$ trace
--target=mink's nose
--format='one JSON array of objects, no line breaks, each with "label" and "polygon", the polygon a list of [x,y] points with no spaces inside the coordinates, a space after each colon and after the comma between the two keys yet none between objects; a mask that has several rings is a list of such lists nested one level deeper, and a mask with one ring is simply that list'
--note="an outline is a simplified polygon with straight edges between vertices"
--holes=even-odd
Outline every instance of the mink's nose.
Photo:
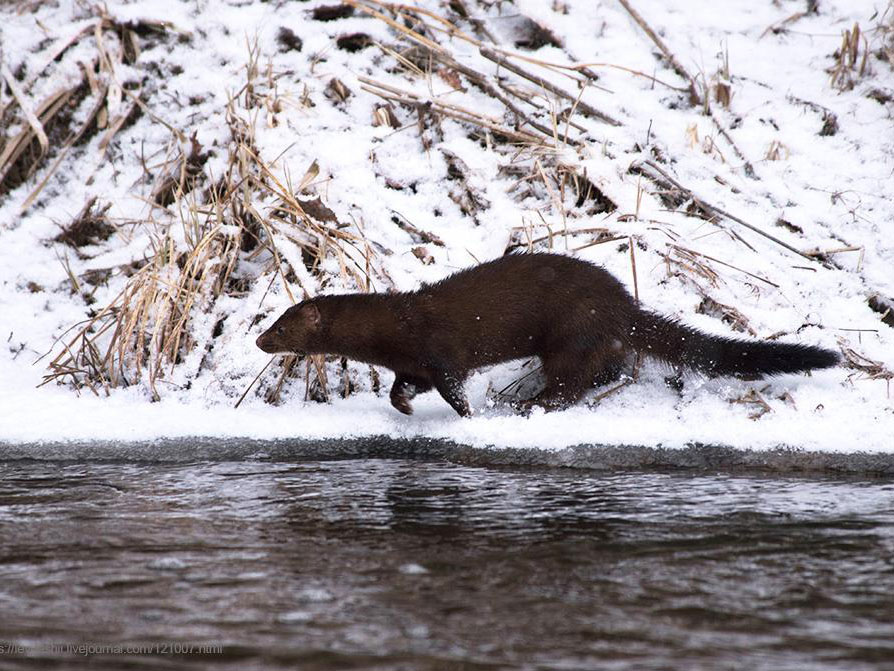
[{"label": "mink's nose", "polygon": [[267,352],[267,348],[265,346],[265,334],[261,334],[256,340],[256,346],[263,351]]}]

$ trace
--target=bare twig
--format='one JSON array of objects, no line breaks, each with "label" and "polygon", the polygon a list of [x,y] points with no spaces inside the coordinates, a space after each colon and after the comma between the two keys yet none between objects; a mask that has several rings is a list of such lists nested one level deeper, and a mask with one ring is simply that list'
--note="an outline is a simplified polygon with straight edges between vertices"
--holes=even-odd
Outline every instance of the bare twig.
[{"label": "bare twig", "polygon": [[456,70],[464,75],[487,94],[499,100],[523,122],[548,137],[552,136],[551,130],[529,117],[489,82],[486,76],[465,65],[461,64],[451,57],[441,52],[433,52],[434,57],[448,67]]},{"label": "bare twig", "polygon": [[577,105],[581,112],[596,119],[600,120],[613,126],[622,126],[621,122],[600,111],[551,83],[522,69],[518,66],[508,61],[505,56],[487,48],[483,47],[478,50],[481,55],[501,67],[535,84],[541,88],[550,92]]},{"label": "bare twig", "polygon": [[690,102],[693,106],[703,105],[705,114],[710,117],[718,131],[730,145],[739,159],[743,161],[745,174],[754,179],[756,175],[753,166],[736,144],[726,129],[715,116],[706,95],[703,99],[699,93],[696,79],[690,74],[641,15],[634,9],[628,0],[618,0],[629,14],[659,49],[674,71],[688,82],[688,87]]},{"label": "bare twig", "polygon": [[639,304],[638,282],[636,269],[635,252],[635,244],[633,236],[629,236],[628,239],[632,275],[633,279],[634,293],[634,299],[637,304]]},{"label": "bare twig", "polygon": [[696,81],[665,44],[657,34],[639,13],[632,6],[628,0],[619,0],[620,3],[640,27],[659,49],[662,53],[675,72],[688,82],[689,86],[688,89],[690,96],[690,103],[694,106],[700,105],[702,101],[697,89]]},{"label": "bare twig", "polygon": [[422,101],[417,94],[399,89],[361,76],[357,78],[362,82],[361,88],[382,98],[413,107],[425,106],[445,116],[473,124],[525,144],[544,144],[544,138],[524,130],[514,130],[501,125],[495,121],[473,111],[462,107],[435,100],[427,101]]},{"label": "bare twig", "polygon": [[760,276],[706,254],[699,252],[674,244],[671,247],[685,252],[689,254],[696,255],[723,265],[743,273],[759,281],[778,289],[779,285]]},{"label": "bare twig", "polygon": [[234,406],[234,408],[238,408],[241,404],[254,384],[256,383],[277,357],[275,356],[270,358],[270,359],[267,363],[247,387]]},{"label": "bare twig", "polygon": [[766,238],[788,250],[804,258],[814,260],[816,259],[755,226],[707,202],[695,195],[693,191],[680,184],[663,169],[651,161],[637,161],[630,168],[634,171],[646,168],[652,171],[653,175],[647,175],[654,180],[656,175],[692,200],[695,205],[713,216],[722,217],[738,224]]}]

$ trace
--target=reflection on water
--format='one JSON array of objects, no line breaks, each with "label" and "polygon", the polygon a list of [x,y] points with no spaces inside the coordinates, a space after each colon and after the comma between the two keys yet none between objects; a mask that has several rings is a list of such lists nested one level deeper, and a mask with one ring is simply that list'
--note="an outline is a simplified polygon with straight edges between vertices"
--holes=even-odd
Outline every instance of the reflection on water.
[{"label": "reflection on water", "polygon": [[[367,460],[317,463],[111,464],[74,465],[20,462],[0,463],[0,642],[29,646],[29,653],[2,656],[1,668],[35,668],[60,659],[65,667],[133,668],[216,667],[250,668],[474,670],[481,669],[881,669],[894,660],[894,485],[887,482],[631,473],[485,470],[442,463]],[[62,656],[38,650],[39,643],[111,644],[169,642],[223,646],[210,654]]]}]

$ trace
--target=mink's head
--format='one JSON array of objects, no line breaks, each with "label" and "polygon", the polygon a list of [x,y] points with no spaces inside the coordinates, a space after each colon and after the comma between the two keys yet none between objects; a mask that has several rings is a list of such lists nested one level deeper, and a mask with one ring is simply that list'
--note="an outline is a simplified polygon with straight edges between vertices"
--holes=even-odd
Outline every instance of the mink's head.
[{"label": "mink's head", "polygon": [[308,300],[289,308],[278,318],[275,323],[257,338],[256,345],[266,353],[294,353],[303,354],[308,352],[312,347],[320,330],[321,318],[319,310],[312,300]]}]

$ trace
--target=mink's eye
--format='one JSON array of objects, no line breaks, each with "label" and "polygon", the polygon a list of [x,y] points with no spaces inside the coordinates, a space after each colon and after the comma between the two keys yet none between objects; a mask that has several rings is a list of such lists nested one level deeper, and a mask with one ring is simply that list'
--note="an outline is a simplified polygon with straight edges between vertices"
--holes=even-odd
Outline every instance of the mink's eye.
[{"label": "mink's eye", "polygon": [[284,335],[285,331],[283,327],[281,325],[279,328],[278,326],[276,333],[280,336]]}]

